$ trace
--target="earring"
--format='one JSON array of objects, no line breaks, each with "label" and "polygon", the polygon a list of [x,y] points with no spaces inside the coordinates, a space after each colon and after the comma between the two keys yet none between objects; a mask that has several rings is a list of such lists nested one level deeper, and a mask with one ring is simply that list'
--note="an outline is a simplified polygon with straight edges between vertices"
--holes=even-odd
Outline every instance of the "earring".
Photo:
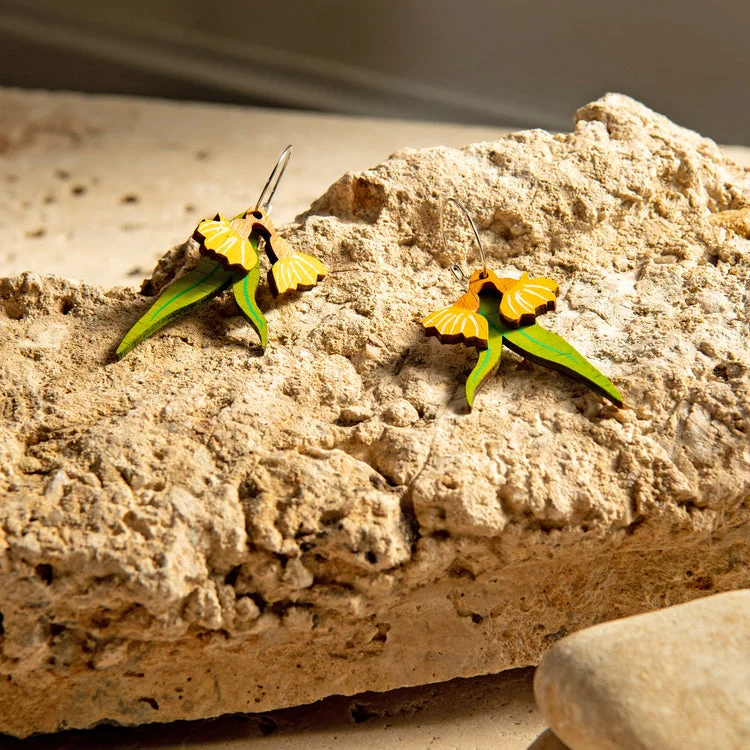
[{"label": "earring", "polygon": [[[465,388],[468,405],[472,407],[476,390],[496,368],[500,360],[503,344],[532,362],[567,374],[577,379],[619,407],[623,406],[622,396],[609,379],[600,372],[561,337],[536,323],[536,317],[554,308],[559,286],[552,280],[542,277],[530,278],[525,272],[520,279],[500,278],[487,267],[485,252],[475,224],[466,208],[454,198],[447,198],[440,206],[440,223],[443,245],[447,249],[444,225],[444,215],[447,204],[452,203],[463,212],[471,226],[481,256],[482,268],[473,272],[468,279],[468,290],[455,304],[432,313],[421,322],[428,336],[435,336],[444,344],[464,343],[468,347],[475,347],[482,353],[467,380]],[[461,283],[467,280],[462,268],[454,263],[450,270]]]},{"label": "earring", "polygon": [[271,266],[267,276],[273,298],[289,291],[311,289],[328,274],[325,265],[312,256],[295,252],[287,241],[278,234],[269,217],[271,202],[293,150],[291,144],[282,153],[266,183],[255,206],[229,220],[219,214],[198,224],[192,238],[198,243],[201,257],[196,268],[167,287],[151,307],[128,332],[116,350],[117,358],[121,359],[139,343],[179,316],[200,303],[210,300],[231,285],[238,306],[259,336],[262,349],[266,349],[268,334],[266,320],[255,299],[260,276],[260,263],[258,252],[261,239]]}]

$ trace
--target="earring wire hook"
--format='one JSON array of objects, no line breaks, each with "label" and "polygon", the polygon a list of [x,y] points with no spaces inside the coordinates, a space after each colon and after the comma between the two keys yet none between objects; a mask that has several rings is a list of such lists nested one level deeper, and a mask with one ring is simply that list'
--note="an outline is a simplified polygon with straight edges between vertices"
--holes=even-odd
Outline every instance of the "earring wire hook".
[{"label": "earring wire hook", "polygon": [[[445,226],[444,217],[447,204],[452,203],[462,211],[471,226],[480,254],[482,262],[482,271],[481,278],[487,278],[487,266],[485,252],[476,225],[466,207],[455,198],[451,197],[443,200],[440,207],[440,226],[443,244],[445,249],[448,250],[448,246],[445,233]],[[465,279],[464,271],[454,264],[451,268],[452,273],[458,280],[463,282]],[[461,279],[456,271],[455,268],[459,268]]]},{"label": "earring wire hook", "polygon": [[459,264],[455,263],[448,267],[454,277],[464,288],[468,290],[469,286],[469,278],[463,269]]},{"label": "earring wire hook", "polygon": [[281,154],[262,191],[255,206],[254,211],[261,210],[267,213],[271,211],[271,202],[289,161],[293,149],[293,145],[288,145]]}]

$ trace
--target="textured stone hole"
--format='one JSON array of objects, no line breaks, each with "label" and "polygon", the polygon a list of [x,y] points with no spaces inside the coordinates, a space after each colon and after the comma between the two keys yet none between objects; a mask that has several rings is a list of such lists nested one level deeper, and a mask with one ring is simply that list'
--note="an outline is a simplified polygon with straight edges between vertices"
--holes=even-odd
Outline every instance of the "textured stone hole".
[{"label": "textured stone hole", "polygon": [[61,300],[60,305],[61,314],[66,315],[71,312],[74,306],[74,300],[70,297],[66,297]]},{"label": "textured stone hole", "polygon": [[139,203],[140,199],[139,196],[133,193],[129,193],[121,196],[121,203],[126,204],[134,204]]},{"label": "textured stone hole", "polygon": [[84,185],[78,185],[72,186],[71,191],[72,195],[76,196],[80,196],[86,193],[87,189]]},{"label": "textured stone hole", "polygon": [[266,716],[261,716],[256,720],[257,727],[262,736],[266,736],[274,732],[278,729],[278,725],[270,718]]},{"label": "textured stone hole", "polygon": [[153,698],[147,697],[143,697],[139,699],[139,702],[146,703],[151,706],[151,708],[157,711],[159,710],[159,705],[157,701]]},{"label": "textured stone hole", "polygon": [[375,223],[378,219],[386,204],[386,194],[385,187],[364,177],[357,177],[352,180],[350,187],[351,192],[350,196],[351,204],[350,210],[353,217],[367,223]]},{"label": "textured stone hole", "polygon": [[238,487],[239,500],[247,500],[255,498],[259,496],[260,490],[255,482],[252,478],[248,478],[242,481]]},{"label": "textured stone hole", "polygon": [[387,635],[391,628],[391,625],[387,623],[378,623],[377,628],[378,632],[372,639],[373,642],[377,642],[384,643],[387,641]]},{"label": "textured stone hole", "polygon": [[467,567],[457,560],[454,560],[450,567],[447,571],[447,575],[452,578],[463,578],[471,580],[475,580],[476,577]]},{"label": "textured stone hole", "polygon": [[711,264],[712,266],[717,267],[720,259],[719,254],[719,250],[712,248],[705,251],[704,256],[707,263]]},{"label": "textured stone hole", "polygon": [[48,585],[52,583],[54,576],[54,572],[52,566],[48,564],[40,564],[35,567],[35,575],[43,581]]},{"label": "textured stone hole", "polygon": [[743,375],[746,368],[741,363],[728,362],[717,365],[713,368],[713,375],[722,380],[727,381],[733,379],[739,378]]},{"label": "textured stone hole", "polygon": [[370,719],[378,717],[380,715],[375,711],[374,711],[369,707],[363,704],[357,703],[353,703],[350,707],[350,714],[354,722],[358,724],[368,721]]},{"label": "textured stone hole", "polygon": [[11,319],[16,320],[22,319],[26,313],[26,307],[16,300],[11,299],[6,301],[4,307],[6,315]]},{"label": "textured stone hole", "polygon": [[241,571],[241,566],[236,566],[226,574],[225,579],[225,584],[233,587],[236,585],[239,575]]},{"label": "textured stone hole", "polygon": [[[268,602],[259,594],[255,593],[247,594],[245,596],[255,603],[261,613],[265,611],[268,606]],[[283,604],[279,607],[280,611],[280,614],[283,614],[284,610]]]},{"label": "textured stone hole", "polygon": [[3,622],[4,618],[2,613],[0,611],[0,637],[3,637],[5,632]]},{"label": "textured stone hole", "polygon": [[346,512],[339,509],[330,509],[323,512],[320,517],[321,524],[325,526],[330,526],[338,524],[346,517]]}]

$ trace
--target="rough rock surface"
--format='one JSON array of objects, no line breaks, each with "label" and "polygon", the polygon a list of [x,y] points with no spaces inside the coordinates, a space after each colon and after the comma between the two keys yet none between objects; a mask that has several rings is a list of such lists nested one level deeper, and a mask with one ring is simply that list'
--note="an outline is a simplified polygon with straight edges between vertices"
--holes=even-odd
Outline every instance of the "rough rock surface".
[{"label": "rough rock surface", "polygon": [[[144,723],[300,704],[329,694],[384,689],[534,664],[557,639],[586,625],[750,584],[750,356],[750,245],[744,220],[750,207],[750,178],[711,142],[677,126],[628,98],[610,95],[579,110],[571,135],[531,131],[457,150],[402,151],[369,172],[344,175],[284,234],[294,246],[318,254],[333,272],[316,290],[277,302],[261,293],[270,328],[269,351],[261,357],[252,331],[226,296],[175,323],[116,364],[113,348],[152,301],[130,289],[106,290],[31,274],[0,281],[0,493],[0,731],[18,735],[105,722]],[[425,338],[417,321],[461,293],[446,268],[453,261],[475,266],[469,235],[447,253],[440,242],[437,207],[447,194],[463,199],[479,224],[492,266],[508,274],[550,275],[562,286],[558,310],[544,324],[566,337],[615,381],[631,408],[619,411],[559,374],[527,365],[510,352],[467,414],[461,391],[476,354]],[[195,248],[184,244],[169,252],[143,290],[151,295],[195,260]]]},{"label": "rough rock surface", "polygon": [[536,671],[534,687],[537,701],[555,733],[574,750],[706,750],[713,748],[740,750],[750,747],[750,591],[730,592],[654,612],[600,625],[567,637],[551,649]]}]

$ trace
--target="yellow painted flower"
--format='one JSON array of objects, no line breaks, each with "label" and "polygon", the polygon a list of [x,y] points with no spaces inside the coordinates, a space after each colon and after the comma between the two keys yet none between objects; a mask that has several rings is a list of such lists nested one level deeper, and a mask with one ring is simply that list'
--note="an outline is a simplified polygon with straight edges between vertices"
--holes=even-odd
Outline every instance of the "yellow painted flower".
[{"label": "yellow painted flower", "polygon": [[508,290],[503,293],[499,309],[501,317],[506,324],[514,328],[524,325],[533,324],[537,316],[555,308],[555,301],[559,290],[558,286],[553,280],[543,277],[530,278],[525,272]]},{"label": "yellow painted flower", "polygon": [[248,274],[259,262],[257,251],[249,239],[253,227],[252,223],[244,218],[236,218],[230,221],[218,214],[213,220],[202,220],[195,231],[194,237],[201,245],[201,253],[221,263],[226,269]]},{"label": "yellow painted flower", "polygon": [[273,264],[269,274],[269,282],[274,297],[287,291],[300,290],[308,290],[312,288],[327,275],[327,269],[321,261],[307,254],[296,253],[282,256]]},{"label": "yellow painted flower", "polygon": [[461,297],[454,305],[439,310],[429,315],[421,322],[427,334],[436,336],[441,343],[463,343],[469,346],[475,346],[479,349],[487,349],[488,325],[484,317],[472,311],[471,307],[475,305],[473,293],[469,292]]}]

